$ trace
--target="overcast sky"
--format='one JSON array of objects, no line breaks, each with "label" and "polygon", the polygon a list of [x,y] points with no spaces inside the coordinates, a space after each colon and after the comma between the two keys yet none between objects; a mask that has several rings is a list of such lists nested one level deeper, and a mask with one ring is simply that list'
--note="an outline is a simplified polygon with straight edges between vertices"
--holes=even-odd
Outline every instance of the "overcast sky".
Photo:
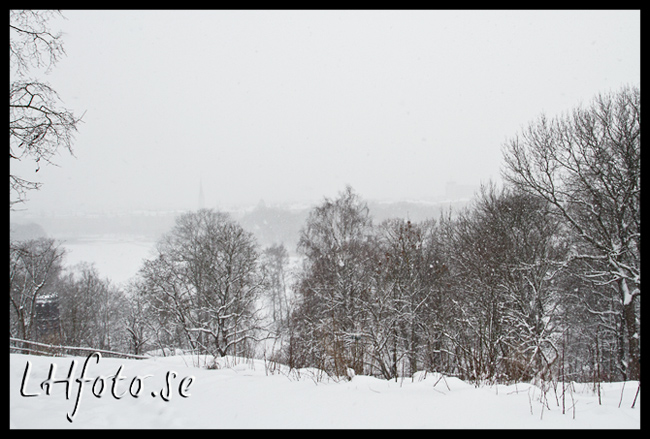
[{"label": "overcast sky", "polygon": [[[49,75],[40,77],[58,92],[65,106],[84,116],[74,143],[74,158],[64,153],[54,160],[60,167],[45,166],[35,175],[44,186],[21,207],[29,212],[123,211],[137,209],[196,209],[202,183],[206,207],[227,208],[235,204],[314,202],[337,195],[348,183],[365,199],[431,199],[444,196],[447,181],[471,185],[500,178],[503,143],[543,112],[551,117],[590,101],[596,94],[640,84],[640,11],[621,11],[123,11],[63,11],[64,18],[52,22],[52,31],[63,31],[66,55]],[[29,164],[23,177],[32,178],[35,165]]]}]

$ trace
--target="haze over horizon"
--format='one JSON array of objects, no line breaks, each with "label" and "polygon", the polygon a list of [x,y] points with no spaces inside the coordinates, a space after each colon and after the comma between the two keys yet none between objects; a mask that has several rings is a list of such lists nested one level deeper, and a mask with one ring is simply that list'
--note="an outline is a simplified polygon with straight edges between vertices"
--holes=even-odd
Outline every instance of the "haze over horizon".
[{"label": "haze over horizon", "polygon": [[503,142],[542,113],[552,116],[587,103],[597,95],[640,83],[640,10],[545,11],[454,10],[395,11],[73,10],[51,23],[53,33],[62,31],[66,54],[49,74],[37,77],[57,90],[66,108],[84,116],[73,144],[75,158],[62,151],[54,160],[58,167],[44,166],[34,175],[34,163],[12,164],[12,170],[44,184],[11,217],[50,213],[196,209],[201,186],[205,207],[254,206],[262,200],[268,204],[314,203],[335,196],[349,184],[366,200],[431,200],[444,198],[449,182],[471,187],[499,179]]}]

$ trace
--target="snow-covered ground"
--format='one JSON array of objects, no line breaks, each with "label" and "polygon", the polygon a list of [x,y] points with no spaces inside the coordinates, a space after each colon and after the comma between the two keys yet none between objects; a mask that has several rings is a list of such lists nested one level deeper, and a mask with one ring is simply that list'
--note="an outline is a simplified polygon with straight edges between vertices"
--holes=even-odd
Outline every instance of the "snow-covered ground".
[{"label": "snow-covered ground", "polygon": [[[602,384],[600,399],[593,391],[593,384],[576,384],[574,390],[566,395],[564,415],[560,395],[551,390],[544,395],[538,387],[523,383],[478,388],[454,378],[429,373],[395,382],[357,375],[350,380],[331,380],[314,370],[289,371],[271,367],[263,361],[227,359],[218,369],[199,367],[206,360],[186,356],[158,357],[142,360],[88,357],[59,358],[10,354],[10,427],[32,429],[44,428],[213,429],[301,428],[310,429],[588,429],[640,429],[640,394],[634,408],[630,408],[637,389],[637,382]],[[51,364],[55,364],[49,396],[41,383],[47,379]],[[85,363],[88,380],[78,400],[79,384],[76,379],[81,377]],[[66,398],[66,382],[74,360],[69,399]]]}]

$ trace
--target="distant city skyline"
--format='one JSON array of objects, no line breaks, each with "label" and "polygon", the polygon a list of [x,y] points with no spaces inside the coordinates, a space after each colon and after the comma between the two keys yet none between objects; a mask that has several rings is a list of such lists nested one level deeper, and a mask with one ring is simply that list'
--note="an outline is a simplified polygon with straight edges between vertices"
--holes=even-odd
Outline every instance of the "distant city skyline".
[{"label": "distant city skyline", "polygon": [[[39,166],[29,162],[11,164],[11,172],[42,183],[41,190],[28,192],[25,212],[119,212],[139,210],[189,210],[201,205],[216,208],[254,205],[263,199],[269,204],[316,203],[335,196],[348,185],[366,200],[431,200],[491,181],[500,182],[503,143],[543,112],[550,117],[591,101],[596,95],[640,83],[640,10],[471,10],[375,11],[63,10],[63,18],[50,22],[52,33],[62,32],[66,54],[48,74],[33,73],[57,91],[65,107],[84,117],[73,142],[74,158],[62,150],[53,160],[58,166]],[[203,201],[196,198],[199,185],[203,188]]]}]

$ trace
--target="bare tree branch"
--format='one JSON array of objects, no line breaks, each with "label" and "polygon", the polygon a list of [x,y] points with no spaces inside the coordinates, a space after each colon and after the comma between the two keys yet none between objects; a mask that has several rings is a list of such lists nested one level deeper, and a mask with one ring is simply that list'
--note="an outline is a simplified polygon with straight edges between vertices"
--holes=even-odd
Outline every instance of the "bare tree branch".
[{"label": "bare tree branch", "polygon": [[[73,136],[81,119],[62,106],[59,96],[48,84],[24,78],[31,68],[45,67],[49,71],[65,53],[63,47],[60,34],[54,35],[48,30],[47,21],[58,12],[52,11],[10,11],[10,62],[13,71],[20,79],[10,81],[9,99],[10,123],[10,161],[34,160],[36,173],[40,170],[41,161],[53,165],[52,159],[60,150],[67,150],[71,155]],[[10,209],[14,209],[15,205],[25,201],[27,192],[39,189],[41,184],[11,173],[10,178]]]}]

